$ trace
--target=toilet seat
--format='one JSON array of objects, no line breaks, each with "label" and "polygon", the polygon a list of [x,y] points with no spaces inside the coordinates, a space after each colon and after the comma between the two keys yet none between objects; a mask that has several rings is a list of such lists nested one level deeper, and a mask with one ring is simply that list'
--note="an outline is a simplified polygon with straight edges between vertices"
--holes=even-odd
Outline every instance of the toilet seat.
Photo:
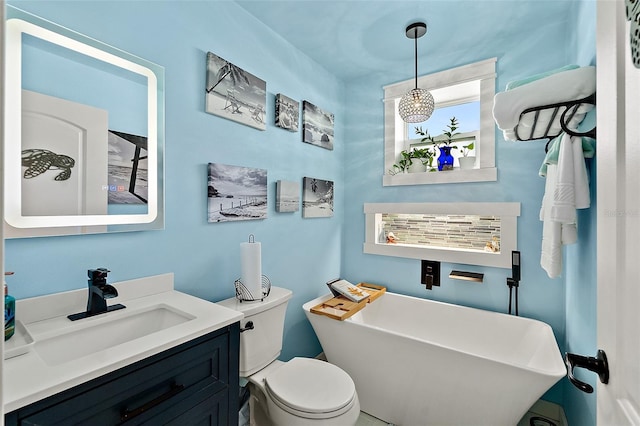
[{"label": "toilet seat", "polygon": [[265,388],[274,403],[284,410],[298,417],[317,419],[336,417],[350,410],[357,399],[353,381],[348,374],[336,366],[320,360],[305,358],[294,358],[280,367],[265,378]]}]

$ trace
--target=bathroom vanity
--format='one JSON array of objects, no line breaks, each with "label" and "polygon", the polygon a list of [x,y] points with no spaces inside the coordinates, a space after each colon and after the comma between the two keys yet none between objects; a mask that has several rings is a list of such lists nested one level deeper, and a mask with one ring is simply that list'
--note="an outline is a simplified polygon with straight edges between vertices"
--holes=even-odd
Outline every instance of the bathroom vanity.
[{"label": "bathroom vanity", "polygon": [[[126,305],[124,309],[76,321],[69,321],[65,315],[86,308],[86,289],[23,300],[17,308],[19,326],[17,343],[28,346],[20,349],[17,355],[5,360],[4,378],[5,388],[4,396],[5,420],[6,425],[88,424],[238,424],[238,406],[239,321],[243,317],[238,312],[174,290],[172,273],[114,284],[120,295],[113,301]],[[8,345],[8,351],[17,349]]]}]

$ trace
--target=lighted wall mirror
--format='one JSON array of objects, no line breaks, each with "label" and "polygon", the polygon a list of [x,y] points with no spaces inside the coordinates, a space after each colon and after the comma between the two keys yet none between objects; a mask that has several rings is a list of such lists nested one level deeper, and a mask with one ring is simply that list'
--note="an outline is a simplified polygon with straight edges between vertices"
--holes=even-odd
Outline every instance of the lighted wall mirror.
[{"label": "lighted wall mirror", "polygon": [[160,229],[164,228],[163,152],[164,148],[164,69],[160,66],[13,7],[7,5],[6,38],[4,180],[5,238]]}]

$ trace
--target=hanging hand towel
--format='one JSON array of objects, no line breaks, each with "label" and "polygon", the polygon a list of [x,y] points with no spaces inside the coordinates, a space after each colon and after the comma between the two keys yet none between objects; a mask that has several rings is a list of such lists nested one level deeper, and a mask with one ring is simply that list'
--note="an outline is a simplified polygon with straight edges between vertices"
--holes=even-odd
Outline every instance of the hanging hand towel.
[{"label": "hanging hand towel", "polygon": [[[559,149],[563,134],[562,134],[557,137],[548,143],[548,150],[539,171],[539,177],[545,177],[548,164],[558,164]],[[588,137],[581,137],[582,151],[582,156],[585,158],[593,158],[595,154],[595,139]],[[574,162],[576,157],[574,155]]]},{"label": "hanging hand towel", "polygon": [[581,137],[571,137],[572,148],[573,152],[574,170],[574,181],[575,203],[575,209],[585,209],[590,207],[590,200],[589,183],[586,165],[584,159],[584,151]]},{"label": "hanging hand towel", "polygon": [[562,223],[575,223],[577,215],[576,208],[588,208],[590,204],[588,182],[585,164],[582,151],[581,139],[578,137],[572,137],[566,134],[561,139],[558,157],[557,180],[553,195],[553,202],[550,214],[550,219]]},{"label": "hanging hand towel", "polygon": [[556,183],[557,165],[551,163],[547,168],[547,173],[545,187],[545,191],[540,212],[540,218],[543,222],[542,244],[541,251],[541,259],[540,263],[542,267],[551,279],[559,276],[562,270],[562,225],[558,222],[552,221],[550,215],[554,189]]},{"label": "hanging hand towel", "polygon": [[546,175],[545,192],[540,213],[540,218],[543,222],[543,229],[541,259],[541,265],[550,278],[558,277],[562,270],[562,246],[575,243],[577,239],[576,208],[588,208],[590,204],[589,188],[582,144],[582,138],[563,135],[555,141],[552,148],[557,149],[557,165],[550,161],[546,166]]}]

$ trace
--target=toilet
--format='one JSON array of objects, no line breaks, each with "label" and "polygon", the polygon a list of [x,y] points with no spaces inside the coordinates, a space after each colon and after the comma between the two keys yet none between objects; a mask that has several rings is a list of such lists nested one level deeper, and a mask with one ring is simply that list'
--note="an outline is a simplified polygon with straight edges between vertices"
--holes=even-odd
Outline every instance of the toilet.
[{"label": "toilet", "polygon": [[355,425],[359,415],[360,406],[354,383],[348,374],[335,365],[316,359],[296,357],[287,362],[277,360],[282,348],[284,322],[287,304],[292,295],[292,291],[272,286],[269,295],[263,301],[241,302],[234,297],[217,303],[243,313],[244,317],[241,323],[240,346],[240,376],[248,381],[250,396],[249,404],[251,425],[262,426],[316,425],[339,426]]}]

